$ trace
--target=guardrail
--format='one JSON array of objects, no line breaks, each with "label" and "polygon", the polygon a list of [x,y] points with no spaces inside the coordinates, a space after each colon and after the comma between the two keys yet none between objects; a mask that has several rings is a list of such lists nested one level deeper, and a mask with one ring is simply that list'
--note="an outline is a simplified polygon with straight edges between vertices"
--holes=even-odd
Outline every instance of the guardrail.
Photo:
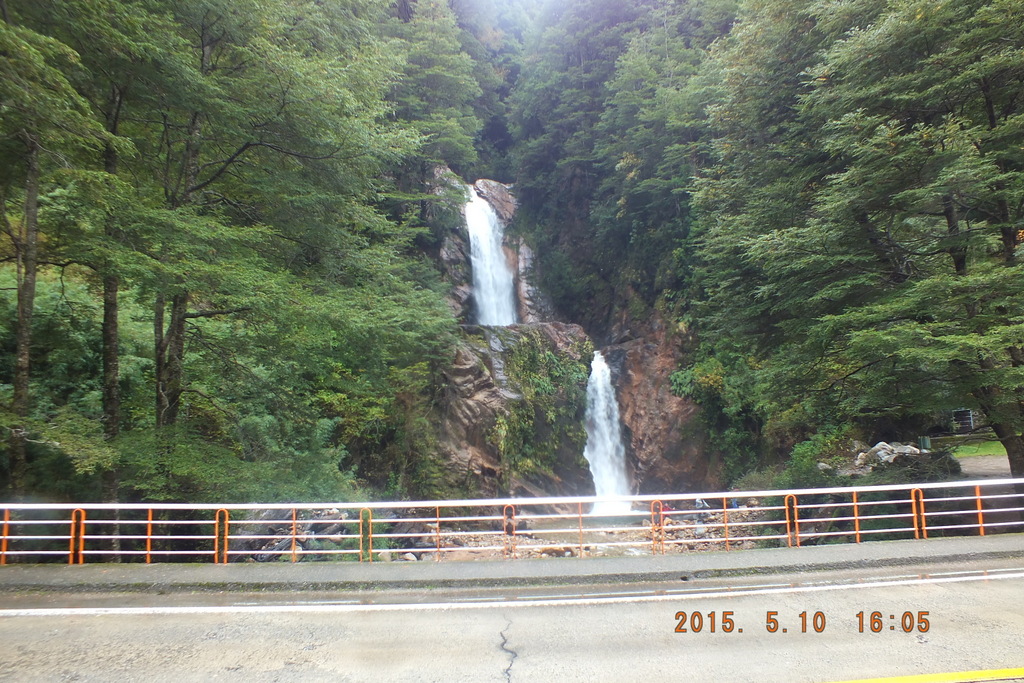
[{"label": "guardrail", "polygon": [[[0,563],[57,561],[80,565],[88,561],[284,561],[345,559],[370,562],[385,560],[450,560],[624,554],[652,554],[712,549],[732,550],[767,544],[795,546],[818,543],[861,542],[867,540],[1024,531],[1024,478],[903,485],[614,497],[579,497],[312,504],[0,504]],[[619,513],[591,513],[595,504],[621,506]]]}]

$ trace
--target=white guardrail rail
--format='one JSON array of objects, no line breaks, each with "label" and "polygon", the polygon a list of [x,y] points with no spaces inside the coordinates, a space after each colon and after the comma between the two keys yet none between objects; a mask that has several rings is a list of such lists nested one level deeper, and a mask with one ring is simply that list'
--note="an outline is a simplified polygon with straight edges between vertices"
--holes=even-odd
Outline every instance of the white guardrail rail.
[{"label": "white guardrail rail", "polygon": [[[507,559],[529,557],[659,554],[695,550],[733,550],[768,545],[800,545],[1024,531],[1024,479],[988,480],[856,487],[601,497],[575,497],[346,503],[202,504],[0,504],[0,564],[35,562],[200,562],[346,560],[354,561]],[[611,514],[591,513],[595,503],[615,503],[622,511]]]}]

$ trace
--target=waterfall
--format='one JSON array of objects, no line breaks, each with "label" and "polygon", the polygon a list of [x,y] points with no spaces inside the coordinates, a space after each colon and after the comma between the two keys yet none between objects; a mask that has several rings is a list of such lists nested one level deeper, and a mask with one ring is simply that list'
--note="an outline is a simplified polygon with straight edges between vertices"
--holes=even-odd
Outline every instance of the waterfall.
[{"label": "waterfall", "polygon": [[495,211],[487,201],[478,195],[472,186],[468,186],[469,199],[464,210],[470,241],[473,288],[478,324],[501,326],[515,324],[517,320],[513,274],[503,251],[503,227]]},{"label": "waterfall", "polygon": [[[594,355],[587,387],[586,431],[587,439],[584,455],[590,466],[598,496],[622,496],[631,494],[625,463],[625,448],[622,439],[620,417],[617,399],[611,380],[610,370],[602,354],[598,350]],[[592,512],[599,514],[621,514],[631,510],[628,502],[609,501],[596,503]]]}]

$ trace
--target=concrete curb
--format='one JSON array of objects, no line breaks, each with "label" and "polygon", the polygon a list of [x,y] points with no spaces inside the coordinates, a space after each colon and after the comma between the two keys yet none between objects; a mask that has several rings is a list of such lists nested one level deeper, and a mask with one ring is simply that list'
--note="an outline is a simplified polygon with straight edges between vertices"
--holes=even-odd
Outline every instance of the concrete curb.
[{"label": "concrete curb", "polygon": [[178,564],[8,565],[0,568],[0,592],[184,592],[207,591],[274,592],[498,587],[671,582],[700,578],[810,572],[890,566],[951,563],[971,560],[1024,558],[1024,534],[1002,534],[983,537],[968,537],[907,541],[885,541],[855,544],[631,557],[562,558],[504,561],[354,563],[291,563]]}]

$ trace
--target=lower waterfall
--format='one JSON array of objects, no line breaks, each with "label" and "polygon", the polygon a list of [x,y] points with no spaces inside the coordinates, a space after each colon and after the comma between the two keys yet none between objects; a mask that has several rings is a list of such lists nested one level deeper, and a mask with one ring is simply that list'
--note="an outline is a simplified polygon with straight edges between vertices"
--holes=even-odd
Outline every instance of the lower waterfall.
[{"label": "lower waterfall", "polygon": [[[587,387],[586,429],[587,439],[584,456],[590,466],[598,496],[622,496],[631,495],[625,460],[625,448],[622,437],[620,416],[617,399],[611,380],[611,372],[602,354],[598,350],[594,355]],[[592,514],[617,514],[629,512],[631,503],[624,501],[606,501],[595,503]]]}]

